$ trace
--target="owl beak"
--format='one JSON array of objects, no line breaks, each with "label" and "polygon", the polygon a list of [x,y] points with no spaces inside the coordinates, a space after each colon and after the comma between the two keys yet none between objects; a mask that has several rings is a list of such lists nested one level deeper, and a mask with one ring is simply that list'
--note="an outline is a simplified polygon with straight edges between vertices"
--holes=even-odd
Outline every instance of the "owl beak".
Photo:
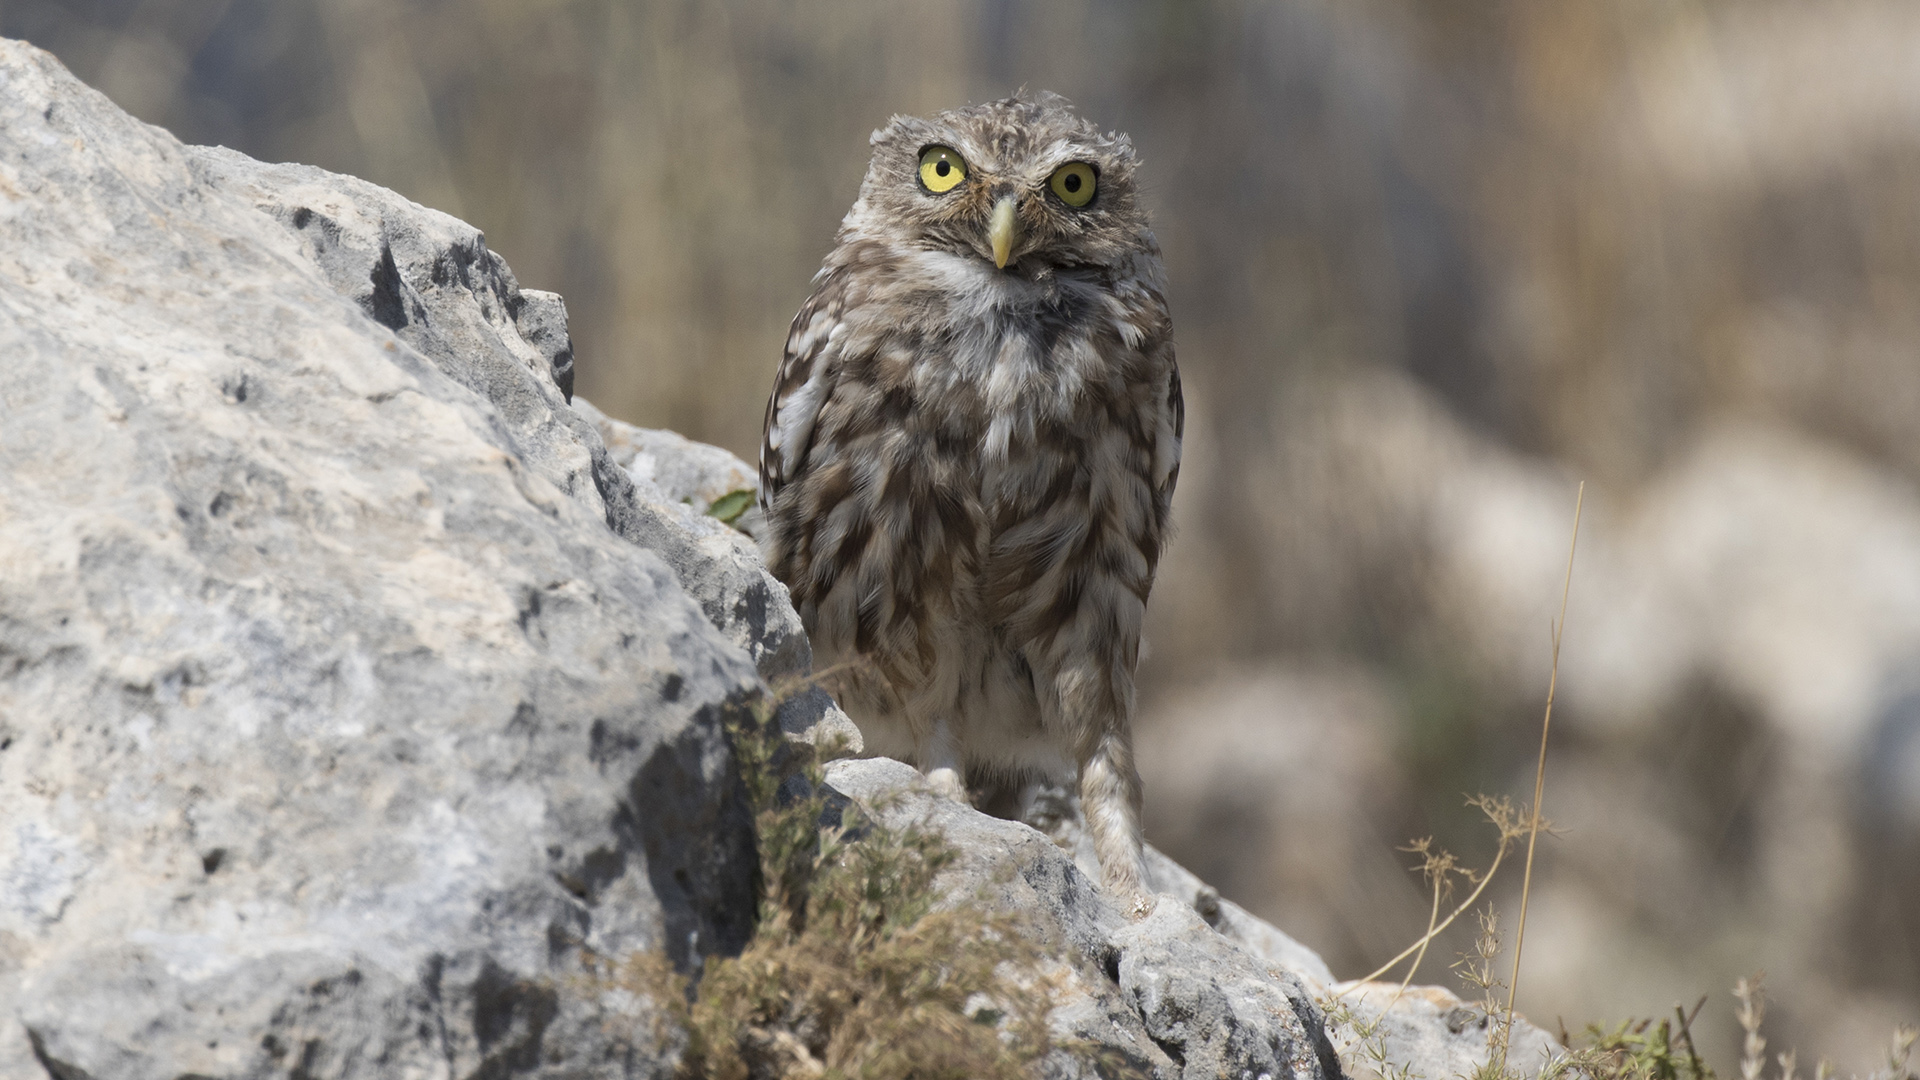
[{"label": "owl beak", "polygon": [[998,199],[990,216],[989,238],[996,267],[1004,269],[1017,236],[1016,200],[1011,194]]}]

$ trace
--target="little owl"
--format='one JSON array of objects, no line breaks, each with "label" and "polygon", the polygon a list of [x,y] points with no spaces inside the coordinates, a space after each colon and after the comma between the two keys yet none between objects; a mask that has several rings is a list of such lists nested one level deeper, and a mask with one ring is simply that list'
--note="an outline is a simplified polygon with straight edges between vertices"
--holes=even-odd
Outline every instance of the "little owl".
[{"label": "little owl", "polygon": [[897,117],[875,134],[868,174],[790,331],[767,412],[760,465],[769,567],[789,588],[821,662],[835,667],[839,701],[861,730],[867,751],[913,762],[946,794],[1033,792],[1038,782],[1077,776],[1081,808],[1109,889],[1134,898],[1141,892],[1140,785],[1129,733],[1143,614],[1165,539],[1181,450],[1183,408],[1159,252],[1135,193],[1136,156],[1126,135],[1101,134],[1055,95],[1023,96],[921,118]]}]

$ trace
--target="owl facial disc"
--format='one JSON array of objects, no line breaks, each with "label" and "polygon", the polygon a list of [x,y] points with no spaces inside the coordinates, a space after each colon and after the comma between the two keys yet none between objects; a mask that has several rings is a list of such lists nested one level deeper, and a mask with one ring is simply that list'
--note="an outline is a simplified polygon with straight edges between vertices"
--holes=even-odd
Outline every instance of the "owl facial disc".
[{"label": "owl facial disc", "polygon": [[1016,197],[1007,194],[997,201],[991,213],[989,229],[989,238],[996,267],[1004,269],[1017,236]]}]

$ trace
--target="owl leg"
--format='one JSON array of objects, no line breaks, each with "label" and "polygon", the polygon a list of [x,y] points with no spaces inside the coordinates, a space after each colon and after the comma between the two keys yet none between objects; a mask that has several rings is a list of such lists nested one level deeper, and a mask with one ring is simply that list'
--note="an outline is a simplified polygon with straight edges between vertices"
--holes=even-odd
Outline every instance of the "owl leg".
[{"label": "owl leg", "polygon": [[1123,726],[1098,732],[1080,754],[1079,787],[1081,808],[1109,892],[1133,904],[1144,896],[1141,824],[1142,785],[1134,764],[1130,732]]},{"label": "owl leg", "polygon": [[1142,785],[1135,766],[1130,730],[1132,691],[1130,672],[1124,665],[1085,658],[1065,664],[1050,677],[1051,691],[1042,709],[1051,714],[1046,720],[1073,750],[1077,765],[1081,811],[1109,893],[1131,909],[1145,912],[1141,823]]}]

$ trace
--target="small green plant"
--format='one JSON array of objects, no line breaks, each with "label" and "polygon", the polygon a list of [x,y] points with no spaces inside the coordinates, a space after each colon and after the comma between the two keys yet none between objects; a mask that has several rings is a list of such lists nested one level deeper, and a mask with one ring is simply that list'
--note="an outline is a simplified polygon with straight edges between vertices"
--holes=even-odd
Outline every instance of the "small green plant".
[{"label": "small green plant", "polygon": [[1021,919],[976,902],[943,903],[934,879],[956,856],[946,839],[928,828],[890,828],[845,804],[835,815],[822,780],[821,762],[834,753],[786,741],[765,711],[730,732],[747,794],[755,810],[761,863],[761,888],[755,936],[738,957],[709,958],[695,981],[675,972],[664,956],[651,952],[632,956],[599,977],[653,999],[664,1011],[663,1041],[683,1047],[678,1075],[686,1080],[771,1080],[775,1078],[1019,1078],[1053,1048],[1047,1025],[1052,982],[1046,957]]},{"label": "small green plant", "polygon": [[1571,1047],[1569,1053],[1552,1064],[1543,1080],[1577,1076],[1598,1080],[1716,1080],[1716,1074],[1697,1053],[1690,1028],[1707,1000],[1703,997],[1690,1014],[1677,1005],[1672,1019],[1627,1021],[1609,1030],[1596,1025],[1589,1027],[1580,1043],[1562,1032],[1562,1041]]},{"label": "small green plant", "polygon": [[727,493],[714,500],[705,512],[725,524],[733,525],[752,506],[758,494],[752,489],[739,489]]},{"label": "small green plant", "polygon": [[[1695,1044],[1691,1029],[1708,1000],[1703,996],[1690,1012],[1677,1005],[1671,1019],[1627,1021],[1613,1028],[1590,1025],[1581,1038],[1560,1035],[1570,1049],[1542,1074],[1544,1080],[1717,1080],[1715,1070],[1702,1059]],[[1737,1002],[1735,1016],[1743,1031],[1742,1053],[1738,1063],[1741,1080],[1797,1080],[1797,1053],[1790,1051],[1775,1054],[1773,1077],[1768,1078],[1767,1040],[1761,1033],[1767,1007],[1763,982],[1759,975],[1738,980],[1732,992]],[[1911,1052],[1920,1029],[1904,1025],[1896,1028],[1885,1056],[1886,1066],[1856,1080],[1919,1080],[1909,1066]],[[1817,1064],[1812,1080],[1833,1080],[1833,1067],[1824,1060]]]}]

